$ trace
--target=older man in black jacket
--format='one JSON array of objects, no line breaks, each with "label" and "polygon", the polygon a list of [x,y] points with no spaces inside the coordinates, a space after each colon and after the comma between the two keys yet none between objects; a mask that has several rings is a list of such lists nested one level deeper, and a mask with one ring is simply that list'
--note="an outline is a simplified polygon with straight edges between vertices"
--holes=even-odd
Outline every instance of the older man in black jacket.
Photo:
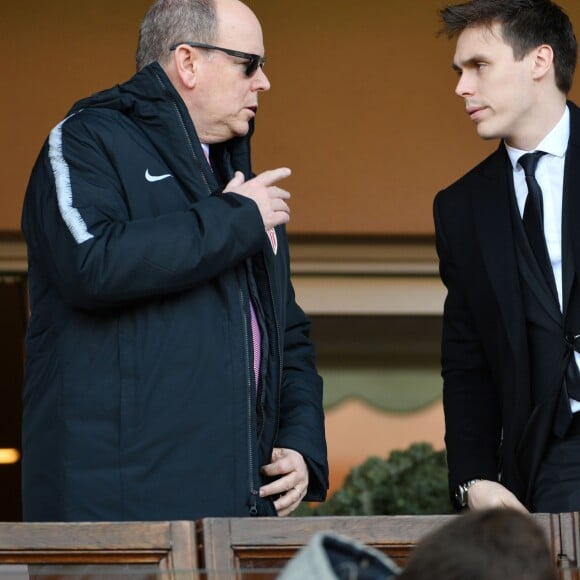
[{"label": "older man in black jacket", "polygon": [[287,515],[303,500],[324,500],[328,477],[322,405],[322,382],[316,371],[307,318],[296,303],[290,280],[288,246],[284,224],[289,221],[288,193],[276,185],[291,172],[283,167],[254,176],[251,171],[249,139],[260,92],[268,90],[261,27],[255,15],[239,0],[157,0],[142,23],[137,59],[138,73],[126,83],[79,102],[52,131],[33,170],[24,205],[23,228],[28,245],[31,317],[28,330],[23,426],[23,495],[25,520],[36,521],[193,519],[205,516]]}]

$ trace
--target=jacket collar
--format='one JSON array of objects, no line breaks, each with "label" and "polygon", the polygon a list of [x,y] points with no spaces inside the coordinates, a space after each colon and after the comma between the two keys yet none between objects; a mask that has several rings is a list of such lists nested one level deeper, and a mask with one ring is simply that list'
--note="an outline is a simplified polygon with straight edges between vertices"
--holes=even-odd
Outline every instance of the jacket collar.
[{"label": "jacket collar", "polygon": [[185,104],[159,63],[155,62],[144,68],[125,83],[95,94],[75,104],[71,113],[90,107],[106,108],[116,110],[136,121],[174,174],[177,180],[181,181],[186,191],[193,191],[200,195],[200,174],[205,182],[205,194],[220,193],[223,186],[217,175],[229,180],[235,170],[241,170],[248,178],[251,174],[250,151],[250,138],[253,131],[253,122],[249,133],[244,137],[235,139],[210,147],[210,156],[218,171],[214,173],[207,163],[195,128]]}]

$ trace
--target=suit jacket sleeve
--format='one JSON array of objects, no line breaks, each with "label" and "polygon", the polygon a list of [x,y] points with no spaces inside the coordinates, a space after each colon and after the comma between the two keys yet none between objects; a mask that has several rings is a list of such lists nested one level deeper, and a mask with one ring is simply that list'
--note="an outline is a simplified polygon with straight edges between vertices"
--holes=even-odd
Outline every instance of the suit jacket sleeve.
[{"label": "suit jacket sleeve", "polygon": [[497,480],[500,469],[498,458],[501,435],[501,419],[500,398],[482,342],[480,324],[483,306],[471,299],[478,294],[470,291],[470,285],[478,284],[470,269],[473,258],[466,249],[467,216],[458,216],[456,212],[457,203],[443,192],[436,197],[434,208],[437,250],[439,256],[441,278],[447,289],[443,319],[442,354],[443,400],[445,416],[445,439],[449,472],[449,484],[451,496],[459,484],[473,478]]}]

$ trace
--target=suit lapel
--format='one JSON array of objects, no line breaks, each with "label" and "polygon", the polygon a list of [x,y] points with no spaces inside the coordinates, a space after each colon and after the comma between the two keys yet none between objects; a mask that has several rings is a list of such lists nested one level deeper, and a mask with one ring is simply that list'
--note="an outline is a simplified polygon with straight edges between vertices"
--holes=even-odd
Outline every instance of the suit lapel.
[{"label": "suit lapel", "polygon": [[525,323],[519,288],[518,268],[515,252],[510,209],[509,165],[502,143],[484,168],[478,184],[478,190],[474,192],[473,199],[474,220],[482,255],[489,279],[498,301],[505,323],[508,335],[515,353],[524,352],[524,333]]},{"label": "suit lapel", "polygon": [[580,157],[580,109],[571,103],[567,103],[570,110],[570,137],[566,157],[564,179],[562,231],[563,247],[563,291],[566,313],[576,272],[580,271],[580,229],[578,222],[580,215],[580,165],[578,161]]}]

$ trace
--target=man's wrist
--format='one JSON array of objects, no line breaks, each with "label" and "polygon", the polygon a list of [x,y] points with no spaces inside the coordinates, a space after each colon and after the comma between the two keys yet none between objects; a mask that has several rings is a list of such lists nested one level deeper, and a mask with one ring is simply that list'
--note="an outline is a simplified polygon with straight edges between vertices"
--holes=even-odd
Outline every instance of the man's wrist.
[{"label": "man's wrist", "polygon": [[455,491],[455,501],[459,507],[464,508],[468,506],[468,491],[471,486],[476,483],[483,480],[480,478],[474,478],[458,485]]}]

